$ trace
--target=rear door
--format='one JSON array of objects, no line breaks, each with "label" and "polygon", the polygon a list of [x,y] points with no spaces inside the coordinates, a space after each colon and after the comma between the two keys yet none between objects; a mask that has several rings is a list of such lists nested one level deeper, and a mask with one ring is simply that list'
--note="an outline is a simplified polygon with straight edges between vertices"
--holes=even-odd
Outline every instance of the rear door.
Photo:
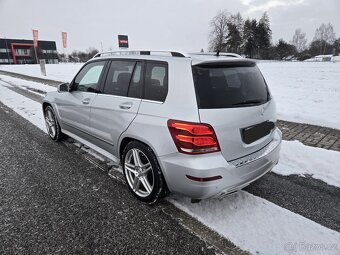
[{"label": "rear door", "polygon": [[262,148],[269,143],[272,139],[274,124],[276,120],[275,111],[275,105],[272,100],[263,76],[257,67],[253,62],[240,61],[239,63],[234,62],[224,63],[211,63],[201,64],[193,66],[193,73],[199,111],[200,119],[202,123],[208,123],[214,128],[221,148],[221,152],[228,161],[236,159],[252,153]]},{"label": "rear door", "polygon": [[121,134],[126,130],[137,114],[141,102],[143,87],[143,73],[144,65],[142,61],[124,60],[113,60],[110,65],[105,83],[101,94],[98,94],[91,106],[91,132],[96,138],[96,145],[109,152],[114,154],[116,145]]},{"label": "rear door", "polygon": [[90,107],[97,94],[107,61],[95,61],[84,65],[83,67],[76,76],[71,84],[71,88],[70,92],[60,93],[56,99],[56,102],[58,107],[58,111],[63,128],[81,137],[84,137],[84,133],[90,133]]}]

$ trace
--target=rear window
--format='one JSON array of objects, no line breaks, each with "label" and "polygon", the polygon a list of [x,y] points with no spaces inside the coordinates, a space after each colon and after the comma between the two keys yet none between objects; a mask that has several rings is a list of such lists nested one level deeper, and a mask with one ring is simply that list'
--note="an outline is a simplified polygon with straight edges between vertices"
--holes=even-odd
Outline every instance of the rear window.
[{"label": "rear window", "polygon": [[238,63],[240,64],[231,63],[229,64],[212,64],[193,66],[193,77],[196,90],[198,105],[199,109],[223,108],[251,106],[263,104],[268,101],[270,97],[266,83],[258,67],[253,63]]}]

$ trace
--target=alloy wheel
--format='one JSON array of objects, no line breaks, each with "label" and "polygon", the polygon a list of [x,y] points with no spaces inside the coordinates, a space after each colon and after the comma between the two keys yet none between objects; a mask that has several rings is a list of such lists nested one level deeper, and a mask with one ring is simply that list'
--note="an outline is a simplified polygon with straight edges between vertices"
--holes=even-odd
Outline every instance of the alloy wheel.
[{"label": "alloy wheel", "polygon": [[124,169],[126,177],[128,184],[135,194],[141,197],[146,197],[150,195],[153,190],[154,186],[154,175],[152,166],[149,160],[145,154],[141,151],[135,148],[131,148],[127,153],[125,159],[124,165]]},{"label": "alloy wheel", "polygon": [[50,137],[53,138],[56,136],[56,132],[57,126],[55,125],[57,125],[54,117],[54,113],[49,109],[48,108],[45,114],[45,120],[47,131]]}]

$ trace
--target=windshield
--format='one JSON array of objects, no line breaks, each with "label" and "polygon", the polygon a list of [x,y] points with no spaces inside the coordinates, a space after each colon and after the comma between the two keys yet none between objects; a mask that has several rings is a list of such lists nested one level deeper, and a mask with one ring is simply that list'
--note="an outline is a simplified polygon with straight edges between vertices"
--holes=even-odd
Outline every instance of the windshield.
[{"label": "windshield", "polygon": [[240,107],[251,106],[266,103],[270,98],[266,83],[258,67],[253,63],[232,63],[220,65],[203,65],[193,66],[193,76],[197,95],[198,107],[201,109],[221,108]]}]

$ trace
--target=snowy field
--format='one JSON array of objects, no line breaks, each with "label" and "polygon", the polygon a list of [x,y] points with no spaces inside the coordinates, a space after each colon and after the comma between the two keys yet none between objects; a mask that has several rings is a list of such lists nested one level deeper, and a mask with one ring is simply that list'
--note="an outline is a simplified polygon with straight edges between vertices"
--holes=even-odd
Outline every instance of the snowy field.
[{"label": "snowy field", "polygon": [[39,65],[0,65],[0,70],[1,70],[18,73],[36,77],[59,81],[70,82],[73,78],[75,75],[83,65],[83,63],[69,63],[65,64],[46,64],[46,68],[47,76],[43,76],[41,73]]},{"label": "snowy field", "polygon": [[[196,218],[206,225],[231,241],[242,249],[255,254],[312,254],[300,244],[319,244],[324,245],[315,254],[339,254],[339,247],[335,246],[340,241],[340,233],[325,227],[304,217],[247,192],[242,191],[223,199],[208,199],[193,205],[188,198],[176,195],[171,195],[168,200],[179,208]],[[306,146],[296,141],[283,141],[280,161],[273,171],[282,175],[297,174],[303,176],[307,175],[322,180],[331,185],[340,187],[340,152],[331,151],[323,149]],[[40,103],[36,102],[9,89],[11,83],[24,88],[33,88],[45,91],[49,88],[39,83],[29,82],[0,75],[0,101],[9,107],[45,132],[46,132]],[[91,149],[87,152],[95,154]]]},{"label": "snowy field", "polygon": [[[278,118],[284,120],[325,126],[333,128],[340,129],[340,63],[314,62],[259,62],[259,66],[265,77],[275,98],[277,105]],[[70,64],[50,64],[46,66],[47,74],[46,78],[54,80],[70,82],[82,65],[80,64],[68,63]],[[37,77],[44,78],[40,73],[40,69],[38,65],[18,65],[14,66],[2,65],[0,69],[24,74]]]},{"label": "snowy field", "polygon": [[284,120],[296,122],[312,124],[340,129],[340,63],[324,62],[260,62],[258,65],[264,76],[276,101],[278,118]]}]

